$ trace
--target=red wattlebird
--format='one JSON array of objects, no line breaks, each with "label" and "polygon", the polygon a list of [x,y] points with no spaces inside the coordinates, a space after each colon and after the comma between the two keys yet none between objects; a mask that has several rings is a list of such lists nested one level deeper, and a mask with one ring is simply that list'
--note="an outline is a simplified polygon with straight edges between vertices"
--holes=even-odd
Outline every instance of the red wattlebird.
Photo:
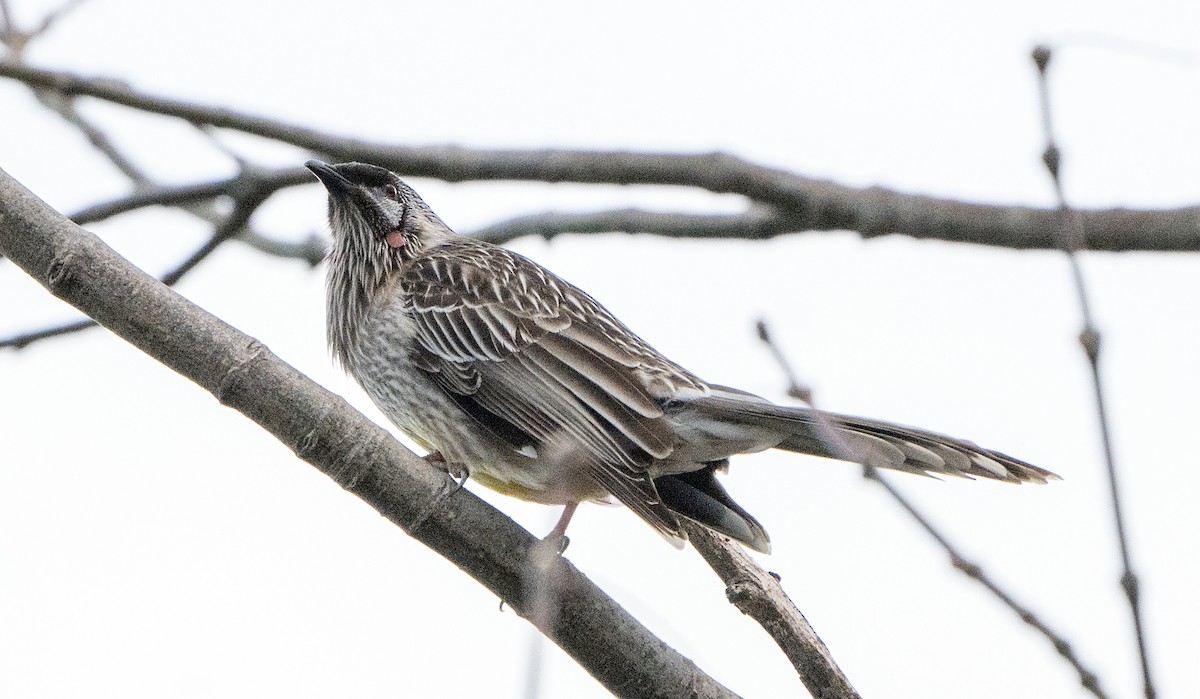
[{"label": "red wattlebird", "polygon": [[685,540],[680,515],[765,552],[770,539],[758,521],[732,500],[715,476],[732,455],[775,449],[857,461],[879,468],[1040,483],[1054,477],[1050,472],[963,440],[886,422],[779,406],[744,391],[708,383],[655,351],[590,296],[535,263],[502,247],[458,236],[394,172],[362,163],[331,165],[312,160],[306,165],[327,188],[333,241],[328,276],[328,340],[334,356],[400,430],[475,480],[502,493],[567,508],[551,536],[561,537],[578,502],[615,498],[673,541]]}]

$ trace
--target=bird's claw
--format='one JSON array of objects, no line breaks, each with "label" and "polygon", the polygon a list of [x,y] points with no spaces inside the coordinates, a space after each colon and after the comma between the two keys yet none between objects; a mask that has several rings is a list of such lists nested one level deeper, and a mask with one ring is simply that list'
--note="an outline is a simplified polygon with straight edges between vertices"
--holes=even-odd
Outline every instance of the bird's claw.
[{"label": "bird's claw", "polygon": [[456,485],[454,492],[462,489],[469,478],[470,474],[469,470],[466,466],[454,464],[448,466],[447,471],[448,475],[455,481]]},{"label": "bird's claw", "polygon": [[455,481],[456,485],[454,492],[456,492],[464,487],[470,475],[469,470],[465,465],[450,463],[445,458],[439,451],[434,451],[422,457],[427,463],[435,466],[446,473]]}]

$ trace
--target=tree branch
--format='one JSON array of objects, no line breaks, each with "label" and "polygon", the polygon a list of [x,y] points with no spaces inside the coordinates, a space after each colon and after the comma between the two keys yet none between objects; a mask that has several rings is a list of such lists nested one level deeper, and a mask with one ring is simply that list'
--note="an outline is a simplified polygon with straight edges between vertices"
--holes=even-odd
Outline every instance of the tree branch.
[{"label": "tree branch", "polygon": [[791,230],[786,221],[767,207],[759,206],[744,214],[699,214],[679,212],[655,212],[636,209],[626,209],[581,213],[548,212],[540,214],[518,217],[497,223],[471,233],[471,237],[499,244],[529,235],[550,239],[563,233],[593,233],[616,232],[643,233],[684,238],[740,238],[755,239],[772,237]]},{"label": "tree branch", "polygon": [[[479,581],[520,614],[530,619],[529,590],[521,583],[537,540],[508,518],[425,463],[343,401],[274,356],[265,346],[217,319],[132,266],[94,236],[58,214],[0,170],[0,251],[59,297],[94,317],[97,321],[262,426],[295,453],[380,512],[385,517]],[[558,596],[558,610],[540,629],[613,693],[623,697],[730,697],[734,695],[652,634],[569,563],[558,556],[550,562]]]},{"label": "tree branch", "polygon": [[[775,208],[786,223],[781,230],[854,230],[867,237],[901,233],[915,238],[974,243],[1022,249],[1056,249],[1059,216],[1053,210],[969,203],[901,193],[877,187],[861,189],[808,178],[719,153],[701,155],[563,150],[489,150],[454,147],[403,147],[341,137],[271,119],[137,92],[120,81],[35,69],[9,61],[0,61],[0,76],[69,95],[85,95],[148,112],[181,118],[196,124],[231,129],[299,146],[338,160],[365,160],[411,176],[424,176],[448,181],[489,180],[672,185],[695,187],[719,193],[734,193]],[[1182,251],[1200,249],[1200,206],[1161,210],[1100,209],[1083,213],[1091,249],[1119,251],[1132,250]]]}]

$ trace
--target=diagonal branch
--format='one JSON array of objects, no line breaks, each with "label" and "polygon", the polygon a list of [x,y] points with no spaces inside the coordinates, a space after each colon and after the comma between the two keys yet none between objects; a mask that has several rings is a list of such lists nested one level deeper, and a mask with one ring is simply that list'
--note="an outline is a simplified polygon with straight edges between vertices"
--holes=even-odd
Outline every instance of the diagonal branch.
[{"label": "diagonal branch", "polygon": [[1081,685],[1099,699],[1106,699],[1106,695],[1100,686],[1097,674],[1087,668],[1076,654],[1070,642],[1040,619],[1031,609],[1022,604],[987,575],[981,566],[965,558],[953,544],[897,490],[890,480],[885,478],[874,468],[864,467],[864,477],[881,485],[906,512],[947,552],[954,567],[983,586],[1005,605],[1018,615],[1020,619],[1046,637],[1057,651],[1074,669],[1079,676]]},{"label": "diagonal branch", "polygon": [[777,577],[763,570],[739,545],[701,526],[683,520],[690,541],[726,585],[726,593],[730,602],[761,625],[784,652],[812,696],[817,699],[859,699],[859,695],[834,660],[830,652],[803,615],[783,590]]},{"label": "diagonal branch", "polygon": [[[119,81],[37,69],[0,60],[0,76],[69,95],[85,95],[148,112],[184,119],[195,124],[231,129],[299,146],[338,160],[365,160],[408,175],[429,177],[447,181],[490,180],[671,185],[695,187],[719,193],[735,193],[777,209],[787,222],[785,230],[853,230],[868,238],[889,234],[1026,249],[1056,249],[1059,218],[1054,210],[969,203],[901,193],[881,188],[856,188],[808,178],[724,154],[637,153],[566,150],[487,150],[445,146],[403,147],[347,138],[263,117],[138,92]],[[1083,213],[1093,250],[1200,250],[1200,205],[1166,210],[1098,210]]]},{"label": "diagonal branch", "polygon": [[[520,614],[530,619],[528,592],[522,581],[537,541],[508,518],[425,463],[335,395],[313,383],[258,342],[220,321],[132,266],[95,237],[53,211],[0,170],[0,251],[60,298],[72,304],[147,353],[212,393],[222,404],[239,410],[344,488],[364,500],[392,522],[479,581]],[[548,617],[540,629],[614,694],[624,697],[734,697],[732,693],[653,635],[567,561],[557,556],[550,564],[556,582],[558,613]]]},{"label": "diagonal branch", "polygon": [[33,89],[35,97],[48,109],[56,113],[80,132],[96,150],[103,154],[125,177],[136,184],[141,185],[148,183],[151,179],[132,160],[125,156],[105,132],[81,114],[76,105],[76,98],[62,93],[41,89]]}]

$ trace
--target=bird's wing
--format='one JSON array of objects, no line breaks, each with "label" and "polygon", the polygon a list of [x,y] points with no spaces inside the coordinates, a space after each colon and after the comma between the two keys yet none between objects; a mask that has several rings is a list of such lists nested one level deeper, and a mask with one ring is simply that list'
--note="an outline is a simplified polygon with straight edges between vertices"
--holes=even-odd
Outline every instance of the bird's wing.
[{"label": "bird's wing", "polygon": [[661,402],[686,388],[703,389],[700,380],[660,356],[587,295],[523,257],[496,246],[461,239],[424,251],[406,266],[401,282],[409,313],[417,326],[419,351],[416,360],[469,413],[498,434],[505,424],[536,441],[541,458],[560,458],[580,461],[587,476],[664,532],[678,534],[678,521],[661,502],[646,469],[652,461],[670,456],[676,439]]}]

